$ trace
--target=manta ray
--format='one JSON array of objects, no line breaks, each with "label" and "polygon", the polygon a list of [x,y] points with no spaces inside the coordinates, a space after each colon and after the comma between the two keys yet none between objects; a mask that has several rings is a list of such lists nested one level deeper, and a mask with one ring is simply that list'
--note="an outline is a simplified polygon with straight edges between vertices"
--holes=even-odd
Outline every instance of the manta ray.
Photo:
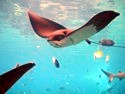
[{"label": "manta ray", "polygon": [[27,13],[32,27],[36,34],[41,37],[46,39],[50,44],[51,45],[57,48],[71,46],[71,45],[75,45],[83,41],[83,40],[87,40],[87,39],[101,30],[106,26],[115,18],[119,15],[120,15],[120,14],[114,11],[103,11],[99,13],[94,16],[85,24],[79,28],[75,30],[68,29],[62,25],[58,23],[44,17],[39,16],[39,15],[34,12],[30,10],[29,9]]},{"label": "manta ray", "polygon": [[29,70],[34,66],[35,66],[35,63],[29,63],[19,66],[18,67],[11,70],[7,72],[2,74],[1,76],[0,74],[0,94],[5,94],[18,80]]},{"label": "manta ray", "polygon": [[121,79],[125,78],[125,72],[120,71],[116,74],[111,73],[106,71],[102,69],[101,70],[109,79],[109,83],[112,82],[113,79],[115,78],[119,78],[119,80],[123,80]]}]

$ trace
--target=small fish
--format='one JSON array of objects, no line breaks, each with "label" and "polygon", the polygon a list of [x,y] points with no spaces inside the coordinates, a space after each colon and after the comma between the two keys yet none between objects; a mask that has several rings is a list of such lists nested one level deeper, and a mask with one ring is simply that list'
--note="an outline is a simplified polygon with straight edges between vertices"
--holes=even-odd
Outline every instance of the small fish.
[{"label": "small fish", "polygon": [[100,44],[104,46],[114,46],[115,42],[113,40],[109,39],[101,39],[103,40],[99,41]]},{"label": "small fish", "polygon": [[52,57],[53,64],[58,68],[60,67],[59,64],[58,60],[54,57]]},{"label": "small fish", "polygon": [[63,90],[66,89],[62,86],[58,88],[61,90]]},{"label": "small fish", "polygon": [[107,64],[109,61],[110,56],[108,55],[107,55],[105,60]]},{"label": "small fish", "polygon": [[99,50],[99,51],[94,52],[94,59],[101,58],[103,56],[103,52]]}]

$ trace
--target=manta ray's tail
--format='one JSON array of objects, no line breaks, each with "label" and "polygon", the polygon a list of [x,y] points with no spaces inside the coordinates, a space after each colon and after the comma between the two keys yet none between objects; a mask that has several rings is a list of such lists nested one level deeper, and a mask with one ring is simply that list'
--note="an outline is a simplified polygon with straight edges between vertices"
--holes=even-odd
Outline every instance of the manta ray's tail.
[{"label": "manta ray's tail", "polygon": [[112,81],[114,77],[115,76],[111,73],[104,71],[106,70],[101,69],[101,70],[109,79],[109,83],[112,82]]},{"label": "manta ray's tail", "polygon": [[24,74],[34,66],[35,66],[35,63],[29,63],[22,65],[7,72],[1,75],[0,76],[0,94],[5,94],[5,92],[7,92],[9,88],[10,88],[14,85],[12,84],[16,84],[14,83],[21,78]]}]

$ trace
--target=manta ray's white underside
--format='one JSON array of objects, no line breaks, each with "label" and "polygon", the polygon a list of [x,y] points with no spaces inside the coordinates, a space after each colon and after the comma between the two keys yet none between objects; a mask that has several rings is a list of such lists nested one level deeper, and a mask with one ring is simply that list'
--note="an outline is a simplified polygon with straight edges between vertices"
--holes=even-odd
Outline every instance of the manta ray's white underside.
[{"label": "manta ray's white underside", "polygon": [[74,33],[69,36],[68,36],[63,39],[59,41],[49,41],[50,44],[55,47],[63,47],[73,45],[75,45],[83,41],[84,40],[88,39],[90,37],[96,33],[97,33],[96,27],[93,23],[92,25],[87,26],[78,30],[76,30],[78,31]]}]

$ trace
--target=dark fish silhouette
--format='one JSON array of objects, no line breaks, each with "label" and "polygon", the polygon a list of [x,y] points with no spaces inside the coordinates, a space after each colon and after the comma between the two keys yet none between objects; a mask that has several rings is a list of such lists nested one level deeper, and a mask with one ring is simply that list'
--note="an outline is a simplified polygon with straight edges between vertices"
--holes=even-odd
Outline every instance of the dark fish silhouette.
[{"label": "dark fish silhouette", "polygon": [[35,66],[35,63],[28,63],[23,65],[22,65],[7,72],[1,75],[0,76],[0,94],[5,94],[16,82],[17,81],[29,70],[34,66]]},{"label": "dark fish silhouette", "polygon": [[43,38],[46,38],[47,40],[52,46],[57,47],[65,47],[77,44],[87,39],[101,30],[111,22],[116,16],[120,15],[119,13],[112,11],[104,11],[97,14],[89,20],[86,24],[75,30],[72,30],[68,29],[65,27],[53,21],[43,17],[41,17],[32,11],[30,10],[29,9],[28,14],[29,18],[32,26],[36,34]]},{"label": "dark fish silhouette", "polygon": [[110,39],[104,39],[98,42],[100,43],[100,44],[104,46],[112,46],[116,43],[112,40]]},{"label": "dark fish silhouette", "polygon": [[54,57],[52,57],[52,61],[54,65],[58,68],[60,67],[58,60]]},{"label": "dark fish silhouette", "polygon": [[87,41],[88,44],[91,44],[92,43],[104,46],[110,46],[114,47],[125,48],[125,46],[119,46],[115,45],[115,42],[113,40],[109,39],[102,39],[101,41],[97,42],[92,41],[88,40]]}]

